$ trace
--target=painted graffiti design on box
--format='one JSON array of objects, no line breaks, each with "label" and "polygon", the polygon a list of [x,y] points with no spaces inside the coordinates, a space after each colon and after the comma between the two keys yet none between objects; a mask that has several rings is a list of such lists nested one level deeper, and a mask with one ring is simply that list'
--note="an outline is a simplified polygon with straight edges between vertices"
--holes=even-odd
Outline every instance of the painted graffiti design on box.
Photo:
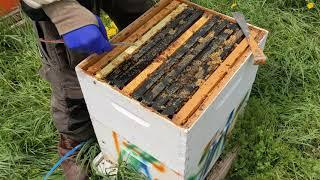
[{"label": "painted graffiti design on box", "polygon": [[198,166],[200,167],[199,171],[195,174],[189,177],[188,176],[188,180],[193,180],[204,179],[207,174],[211,169],[211,168],[218,159],[219,157],[222,153],[227,136],[232,129],[234,122],[235,124],[235,119],[237,119],[237,117],[242,108],[244,107],[246,99],[247,99],[250,93],[248,91],[245,96],[239,105],[236,112],[234,108],[229,115],[226,124],[224,128],[219,130],[213,137],[204,149],[201,157],[199,161]]},{"label": "painted graffiti design on box", "polygon": [[144,174],[147,178],[148,179],[161,179],[157,177],[154,176],[158,176],[161,175],[161,177],[165,177],[167,175],[171,178],[170,174],[175,174],[179,176],[181,176],[181,175],[175,172],[170,169],[165,167],[166,166],[148,153],[142,150],[138,147],[136,145],[132,144],[127,141],[123,140],[121,141],[117,133],[113,131],[112,135],[113,137],[115,147],[120,161],[124,161],[130,165],[138,171]]},{"label": "painted graffiti design on box", "polygon": [[233,121],[234,119],[234,110],[232,110],[232,111],[229,115],[227,122],[223,130],[220,129],[206,146],[203,151],[200,161],[198,162],[198,166],[200,167],[199,171],[195,174],[187,178],[190,180],[204,179],[208,171],[209,171],[212,166],[218,159],[223,150],[226,137]]}]

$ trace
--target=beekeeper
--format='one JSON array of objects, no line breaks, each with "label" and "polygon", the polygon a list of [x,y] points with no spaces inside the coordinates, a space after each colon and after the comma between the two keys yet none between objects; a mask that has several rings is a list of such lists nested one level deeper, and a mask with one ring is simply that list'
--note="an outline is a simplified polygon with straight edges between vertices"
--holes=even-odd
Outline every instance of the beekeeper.
[{"label": "beekeeper", "polygon": [[[109,44],[105,29],[99,17],[100,9],[104,10],[116,24],[120,30],[124,28],[152,6],[152,0],[58,0],[23,0],[22,5],[23,10],[34,22],[35,30],[39,39],[39,46],[42,58],[42,67],[40,71],[40,75],[51,83],[52,90],[51,107],[54,123],[60,135],[60,140],[58,146],[58,152],[61,157],[81,142],[93,137],[95,137],[87,109],[75,72],[75,66],[89,55],[93,53],[101,54],[112,49],[111,45]],[[76,163],[74,158],[69,158],[61,164],[65,176],[67,180],[74,179],[88,179],[87,173],[80,168]],[[64,43],[56,43],[56,40],[64,40]]]}]

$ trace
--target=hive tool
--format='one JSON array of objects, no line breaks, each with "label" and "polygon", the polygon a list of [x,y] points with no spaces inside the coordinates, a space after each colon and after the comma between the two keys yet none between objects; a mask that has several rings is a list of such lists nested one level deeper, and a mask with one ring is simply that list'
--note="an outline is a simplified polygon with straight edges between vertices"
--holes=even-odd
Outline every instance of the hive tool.
[{"label": "hive tool", "polygon": [[250,35],[250,32],[249,27],[245,19],[245,17],[242,13],[238,12],[234,12],[233,15],[233,16],[243,32],[246,37],[246,38],[251,49],[254,57],[254,64],[256,65],[261,64],[265,64],[267,58],[263,52],[262,47],[261,49],[255,40],[254,37]]}]

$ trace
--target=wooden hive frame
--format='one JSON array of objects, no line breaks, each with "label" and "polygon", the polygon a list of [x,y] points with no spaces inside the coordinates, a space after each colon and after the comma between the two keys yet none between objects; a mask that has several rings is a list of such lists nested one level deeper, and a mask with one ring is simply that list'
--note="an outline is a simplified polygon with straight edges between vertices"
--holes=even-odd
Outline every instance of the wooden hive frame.
[{"label": "wooden hive frame", "polygon": [[[236,22],[233,18],[216,12],[185,0],[162,0],[143,15],[123,30],[110,41],[115,42],[123,42],[134,43],[137,45],[131,47],[121,46],[116,47],[110,52],[99,55],[91,55],[78,66],[88,74],[101,81],[102,77],[109,73],[116,67],[124,61],[152,36],[158,32],[162,27],[186,7],[186,5],[202,10],[205,13],[196,22],[165,50],[153,60],[153,62],[131,81],[121,90],[114,88],[116,90],[125,95],[130,97],[135,90],[156,70],[180,47],[203,25],[207,22],[209,18],[216,15],[231,22]],[[249,47],[247,40],[243,39],[219,66],[199,88],[174,116],[171,121],[179,126],[187,128],[191,126],[197,119],[205,107],[215,99],[224,86],[239,67],[252,53]],[[251,35],[259,42],[266,33],[266,31],[250,25]],[[146,107],[156,113],[153,109]]]}]

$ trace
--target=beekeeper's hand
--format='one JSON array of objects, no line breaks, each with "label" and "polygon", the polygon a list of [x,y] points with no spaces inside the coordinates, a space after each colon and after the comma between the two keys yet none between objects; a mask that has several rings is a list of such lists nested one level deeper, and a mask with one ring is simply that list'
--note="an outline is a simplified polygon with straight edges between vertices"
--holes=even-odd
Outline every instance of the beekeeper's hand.
[{"label": "beekeeper's hand", "polygon": [[96,16],[98,23],[98,25],[92,24],[84,26],[74,30],[62,35],[63,38],[65,43],[68,48],[74,51],[88,54],[92,54],[95,53],[100,54],[107,51],[110,51],[112,48],[108,40],[107,34],[104,26],[101,20],[98,16]]},{"label": "beekeeper's hand", "polygon": [[110,51],[111,47],[108,41],[104,27],[99,17],[95,16],[94,14],[84,7],[76,0],[23,0],[25,9],[23,9],[30,13],[26,13],[33,19],[39,19],[39,17],[34,17],[39,15],[43,16],[43,12],[54,24],[60,36],[62,36],[65,42],[66,46],[72,50],[80,52],[89,54],[96,53],[100,54],[106,51]]}]

